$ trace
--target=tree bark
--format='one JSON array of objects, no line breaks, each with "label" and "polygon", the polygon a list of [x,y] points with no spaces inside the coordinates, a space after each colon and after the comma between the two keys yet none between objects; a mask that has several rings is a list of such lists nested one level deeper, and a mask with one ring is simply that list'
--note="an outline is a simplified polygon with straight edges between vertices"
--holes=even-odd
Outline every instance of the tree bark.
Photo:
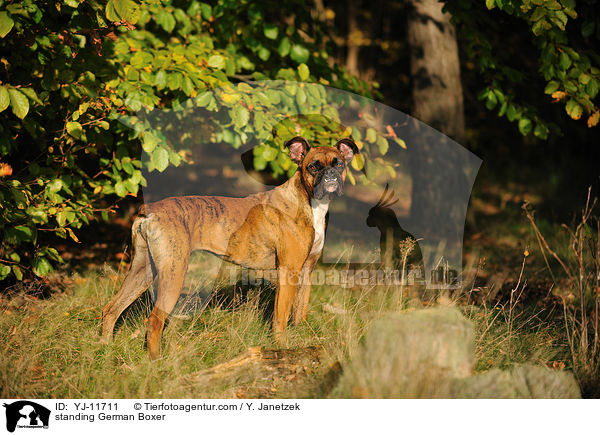
[{"label": "tree bark", "polygon": [[413,116],[434,128],[451,137],[459,143],[464,141],[464,120],[463,97],[458,50],[454,25],[450,21],[450,15],[441,11],[443,4],[437,0],[411,0],[412,9],[408,18],[408,38],[411,49],[411,72],[413,83]]},{"label": "tree bark", "polygon": [[[440,259],[449,260],[453,269],[461,268],[461,249],[465,215],[473,180],[468,170],[474,168],[466,150],[452,141],[449,137],[460,143],[464,140],[465,133],[463,99],[458,48],[455,29],[450,20],[450,15],[442,11],[443,4],[437,0],[410,0],[411,8],[409,13],[407,30],[410,49],[413,107],[412,116],[443,134],[437,132],[417,122],[413,123],[411,142],[408,146],[412,184],[410,222],[417,238],[422,237],[429,253],[426,265],[428,277],[431,273],[431,269]],[[431,254],[432,246],[441,246],[435,254]]]}]

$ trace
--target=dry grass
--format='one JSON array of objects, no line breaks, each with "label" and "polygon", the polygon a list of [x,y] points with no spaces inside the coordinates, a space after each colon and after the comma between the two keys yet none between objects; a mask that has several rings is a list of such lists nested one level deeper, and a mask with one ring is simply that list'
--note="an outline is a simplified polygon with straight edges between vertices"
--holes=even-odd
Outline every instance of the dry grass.
[{"label": "dry grass", "polygon": [[536,224],[533,213],[526,203],[523,208],[534,231],[548,271],[554,282],[561,290],[560,295],[563,301],[564,320],[572,367],[585,396],[600,397],[600,220],[595,211],[597,200],[591,200],[590,189],[579,223],[573,228],[562,226],[569,241],[558,248],[551,245]]},{"label": "dry grass", "polygon": [[[316,346],[321,349],[320,365],[291,380],[280,379],[264,380],[258,377],[233,381],[225,379],[210,385],[188,382],[188,375],[232,359],[250,347],[276,348],[269,319],[265,317],[264,299],[255,292],[232,308],[209,306],[189,318],[171,318],[161,341],[163,357],[154,363],[148,360],[144,346],[145,322],[151,307],[151,298],[142,298],[125,313],[118,325],[113,342],[108,345],[100,344],[101,310],[123,279],[123,275],[107,268],[103,273],[72,277],[73,285],[47,299],[26,298],[0,299],[0,340],[6,345],[0,363],[0,397],[61,398],[152,398],[300,397],[327,397],[335,382],[330,366],[338,360],[344,366],[355,354],[366,332],[377,319],[421,304],[400,296],[400,288],[376,287],[349,290],[341,287],[313,286],[308,318],[304,324],[289,329],[288,347],[294,349]],[[563,332],[520,307],[516,297],[511,306],[485,306],[465,305],[460,308],[475,325],[477,371],[528,362],[547,365],[564,360],[564,349],[556,346],[563,341]]]}]

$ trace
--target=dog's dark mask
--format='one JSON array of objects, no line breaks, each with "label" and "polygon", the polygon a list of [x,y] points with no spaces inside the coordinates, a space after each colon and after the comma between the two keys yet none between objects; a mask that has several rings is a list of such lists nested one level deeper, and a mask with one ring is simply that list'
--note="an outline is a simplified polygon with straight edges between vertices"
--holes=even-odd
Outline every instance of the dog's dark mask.
[{"label": "dog's dark mask", "polygon": [[306,168],[311,174],[316,179],[313,187],[313,197],[318,200],[331,200],[335,195],[340,196],[343,194],[343,183],[342,174],[346,166],[343,159],[337,157],[331,160],[330,164],[326,164],[318,160],[311,162]]}]

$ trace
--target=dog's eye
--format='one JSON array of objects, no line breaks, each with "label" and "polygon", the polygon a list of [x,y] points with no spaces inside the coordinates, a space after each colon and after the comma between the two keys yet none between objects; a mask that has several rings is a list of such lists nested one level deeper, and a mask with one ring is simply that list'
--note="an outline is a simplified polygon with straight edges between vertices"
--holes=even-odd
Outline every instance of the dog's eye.
[{"label": "dog's eye", "polygon": [[339,167],[343,166],[343,161],[337,158],[332,161],[332,167]]},{"label": "dog's eye", "polygon": [[322,167],[322,165],[319,161],[315,161],[308,165],[307,168],[310,172],[315,172],[319,171]]}]

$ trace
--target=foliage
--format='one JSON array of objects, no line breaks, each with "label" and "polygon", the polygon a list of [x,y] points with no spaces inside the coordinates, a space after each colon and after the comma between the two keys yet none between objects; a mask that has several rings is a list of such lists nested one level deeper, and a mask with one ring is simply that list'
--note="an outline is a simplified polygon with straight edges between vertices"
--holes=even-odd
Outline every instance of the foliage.
[{"label": "foliage", "polygon": [[[44,277],[61,258],[50,244],[53,236],[78,240],[74,230],[83,227],[99,213],[106,219],[115,199],[137,194],[144,184],[143,169],[163,171],[168,165],[179,165],[188,158],[184,148],[175,149],[158,136],[138,128],[130,129],[118,121],[125,115],[132,115],[143,107],[164,109],[176,108],[190,98],[207,111],[230,114],[224,118],[215,116],[210,118],[216,134],[211,141],[238,147],[244,140],[246,131],[258,122],[266,104],[225,98],[216,102],[207,90],[228,86],[244,80],[279,79],[316,82],[369,95],[368,86],[329,62],[325,30],[298,0],[255,2],[219,0],[211,4],[173,0],[148,0],[139,4],[131,0],[86,1],[68,0],[59,1],[25,0],[20,2],[0,1],[0,47],[3,67],[0,76],[0,229],[3,237],[0,247],[0,280],[10,276],[21,279],[29,272]],[[266,152],[274,162],[271,166],[275,171],[287,169],[279,147]],[[294,104],[303,104],[302,95],[296,94]],[[140,158],[140,144],[148,158]]]},{"label": "foliage", "polygon": [[[600,57],[596,51],[600,38],[600,23],[595,0],[576,2],[572,0],[487,0],[483,3],[474,0],[463,0],[456,2],[445,2],[445,9],[451,13],[459,33],[466,42],[465,53],[485,78],[487,85],[478,95],[489,110],[498,109],[498,115],[516,123],[522,135],[533,133],[537,138],[546,139],[551,131],[558,133],[559,128],[541,113],[541,107],[552,98],[554,102],[563,104],[567,115],[573,119],[587,118],[588,127],[595,127],[600,119],[597,96],[600,88]],[[532,71],[516,63],[515,49],[521,51],[527,49],[528,37],[537,52],[534,59],[538,71]],[[519,33],[518,47],[512,48],[507,47],[512,35],[518,33],[523,23],[527,30],[527,34]],[[527,88],[533,88],[535,92],[531,98],[524,97],[527,93]],[[539,98],[542,88],[547,97]],[[537,82],[544,83],[538,90]]]}]

